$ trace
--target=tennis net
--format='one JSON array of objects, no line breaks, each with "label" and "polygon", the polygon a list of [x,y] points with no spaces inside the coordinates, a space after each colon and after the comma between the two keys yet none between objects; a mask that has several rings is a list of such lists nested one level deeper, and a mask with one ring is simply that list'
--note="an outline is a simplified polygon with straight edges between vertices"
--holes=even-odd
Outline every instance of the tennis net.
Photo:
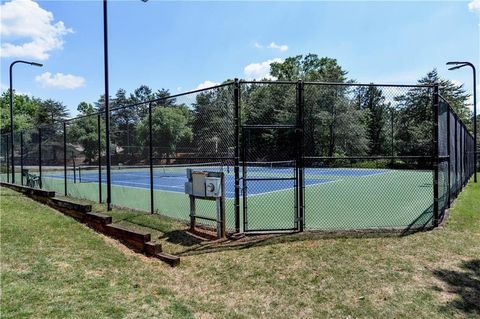
[{"label": "tennis net", "polygon": [[[189,169],[206,171],[223,172],[225,167],[222,162],[210,162],[206,163],[182,164],[174,164],[170,165],[166,164],[162,165],[153,165],[152,168],[153,178],[171,178],[186,177],[186,170]],[[138,178],[143,179],[150,179],[150,165],[115,165],[111,167],[111,172],[112,180],[116,180],[119,181],[124,179],[129,180]],[[73,169],[73,174],[79,182],[84,183],[98,182],[100,177],[102,182],[106,181],[106,166],[98,166],[82,165]]]}]

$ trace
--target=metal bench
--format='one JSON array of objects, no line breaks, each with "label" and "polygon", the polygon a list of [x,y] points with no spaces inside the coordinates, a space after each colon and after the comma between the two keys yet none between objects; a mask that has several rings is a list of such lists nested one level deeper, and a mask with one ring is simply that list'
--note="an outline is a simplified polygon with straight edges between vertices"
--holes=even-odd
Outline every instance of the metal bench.
[{"label": "metal bench", "polygon": [[39,187],[40,176],[34,174],[30,174],[28,169],[23,169],[22,172],[22,177],[26,178],[26,186],[29,187],[34,188]]}]

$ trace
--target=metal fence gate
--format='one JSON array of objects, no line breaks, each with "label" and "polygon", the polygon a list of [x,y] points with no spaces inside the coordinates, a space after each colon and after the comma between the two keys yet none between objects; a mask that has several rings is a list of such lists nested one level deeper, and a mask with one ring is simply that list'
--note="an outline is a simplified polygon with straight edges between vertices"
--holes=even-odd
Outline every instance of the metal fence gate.
[{"label": "metal fence gate", "polygon": [[[243,219],[244,223],[243,227],[245,232],[286,232],[299,230],[300,213],[298,209],[304,205],[299,205],[302,192],[302,184],[300,166],[298,161],[299,155],[299,148],[296,139],[298,137],[297,126],[293,125],[244,125],[242,129],[242,159]],[[268,209],[273,204],[279,208],[275,210]],[[280,144],[275,143],[279,138],[284,142]],[[276,161],[269,161],[274,154]]]}]

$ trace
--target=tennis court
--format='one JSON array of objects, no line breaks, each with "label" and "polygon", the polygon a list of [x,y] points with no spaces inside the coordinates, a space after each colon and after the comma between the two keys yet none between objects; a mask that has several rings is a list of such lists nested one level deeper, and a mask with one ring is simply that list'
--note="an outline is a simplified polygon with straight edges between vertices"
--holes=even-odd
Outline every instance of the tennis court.
[{"label": "tennis court", "polygon": [[[158,165],[153,167],[153,190],[184,193],[184,186],[187,181],[186,174],[187,169],[225,173],[225,198],[234,198],[235,178],[233,172],[233,167],[229,167],[218,164],[205,164],[181,165]],[[305,186],[310,186],[339,181],[341,177],[365,177],[380,174],[386,174],[388,170],[360,169],[325,168],[307,168],[305,176]],[[111,172],[112,185],[136,188],[150,189],[150,170],[149,166],[120,167],[113,167]],[[80,167],[70,169],[67,174],[67,180],[76,183],[93,183],[98,184],[100,176],[102,184],[106,182],[105,167],[99,175],[98,166]],[[242,172],[248,172],[248,177],[259,177],[282,178],[294,175],[294,167],[280,167],[271,162],[267,165],[259,166],[246,166]],[[295,186],[295,180],[268,180],[268,183],[257,181],[248,190],[248,195],[260,195],[275,192],[292,190]],[[64,179],[64,171],[56,171],[44,174],[44,178]]]},{"label": "tennis court", "polygon": [[[432,182],[432,171],[380,169],[338,168],[305,168],[305,229],[342,230],[347,229],[423,227],[431,225],[433,199]],[[246,217],[249,229],[287,229],[295,227],[295,180],[269,180],[270,177],[280,178],[292,176],[295,170],[291,167],[268,167],[264,166],[246,166],[247,176],[255,180],[246,182],[248,201],[248,215],[241,215],[242,225]],[[155,166],[153,171],[154,205],[157,213],[177,219],[188,220],[190,211],[188,195],[184,194],[184,184],[187,180],[186,175],[186,168],[207,171],[223,171],[225,175],[225,188],[227,229],[234,230],[234,190],[235,184],[233,167],[207,164]],[[140,210],[149,211],[150,182],[149,167],[112,167],[112,198],[115,205]],[[67,171],[68,195],[98,201],[99,180],[98,167],[80,167],[74,173],[73,168]],[[63,171],[44,172],[43,183],[50,189],[56,189],[63,192],[64,180]],[[214,201],[197,201],[197,208],[202,215],[214,217],[216,212]],[[102,180],[103,200],[105,200],[106,180],[105,171],[102,169]],[[243,207],[245,196],[241,187],[240,205]],[[241,168],[240,177],[244,176]]]},{"label": "tennis court", "polygon": [[[448,104],[438,93],[436,85],[376,85],[311,82],[232,81],[213,87],[135,104],[122,106],[111,114],[110,141],[105,139],[106,122],[101,112],[67,120],[61,125],[57,124],[21,132],[16,141],[23,141],[23,146],[16,146],[18,171],[16,184],[23,167],[42,178],[39,187],[72,197],[139,210],[188,221],[190,214],[190,198],[184,191],[188,168],[203,171],[223,172],[225,176],[225,206],[227,231],[234,232],[289,230],[293,231],[314,230],[403,229],[437,226],[443,219],[445,210],[457,195],[474,171],[473,137]],[[437,111],[413,128],[406,120],[414,109]],[[215,201],[197,200],[196,209],[201,216],[216,217]],[[2,173],[8,173],[9,140],[6,135],[0,140]],[[167,114],[181,119],[182,127],[175,131],[163,122]],[[373,107],[389,115],[373,118],[369,110]],[[111,163],[110,184],[106,177],[106,163]],[[106,145],[110,145],[111,151],[107,154]]]},{"label": "tennis court", "polygon": [[[175,192],[184,193],[184,186],[187,181],[186,174],[186,170],[189,168],[196,170],[217,172],[222,171],[225,173],[225,198],[234,198],[234,193],[235,178],[233,174],[233,167],[225,167],[221,165],[201,164],[196,164],[192,165],[169,165],[155,166],[153,169],[153,189],[167,192]],[[136,188],[150,189],[150,172],[148,166],[141,167],[137,166],[131,167],[113,167],[111,175],[112,185]],[[306,186],[320,184],[334,181],[333,179],[320,177],[323,176],[361,176],[381,173],[381,171],[359,171],[315,169],[312,173],[312,177],[306,180]],[[76,168],[74,173],[73,169],[67,174],[67,178],[70,182],[74,181],[80,183],[98,183],[99,179],[98,167],[90,166],[92,167],[80,167]],[[261,187],[262,188],[254,187],[249,191],[249,195],[258,195],[286,190],[293,189],[295,181],[291,180],[273,180]],[[276,168],[272,166],[270,168],[260,167],[248,167],[246,171],[253,173],[257,176],[283,177],[293,173],[293,168]],[[51,178],[64,179],[63,172],[55,172],[44,175],[47,178]],[[101,175],[102,183],[106,183],[106,176],[104,168]]]}]

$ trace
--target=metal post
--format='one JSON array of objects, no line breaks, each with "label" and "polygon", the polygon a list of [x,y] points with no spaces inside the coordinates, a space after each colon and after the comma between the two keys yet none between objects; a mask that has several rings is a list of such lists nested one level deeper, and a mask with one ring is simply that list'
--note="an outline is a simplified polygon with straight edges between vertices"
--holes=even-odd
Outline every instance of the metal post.
[{"label": "metal post", "polygon": [[14,129],[13,108],[13,93],[12,74],[12,70],[15,63],[14,61],[10,66],[9,75],[10,89],[9,93],[10,113],[10,140],[12,144],[11,150],[11,157],[12,179],[12,184],[16,183],[15,182],[15,175],[14,170],[15,172],[14,163],[14,149],[13,145],[14,137]]},{"label": "metal post", "polygon": [[196,220],[195,218],[196,214],[195,197],[193,195],[189,195],[190,205],[190,231],[194,232],[195,228],[195,224]]},{"label": "metal post", "polygon": [[149,123],[149,159],[150,181],[150,211],[152,215],[154,212],[154,189],[153,168],[153,143],[152,122],[152,105],[150,102],[148,105],[149,119],[148,117]]},{"label": "metal post", "polygon": [[39,186],[41,190],[42,188],[42,137],[41,130],[39,127],[38,131],[38,135],[39,141],[38,145],[39,149]]},{"label": "metal post", "polygon": [[23,132],[20,132],[20,156],[21,176],[21,184],[23,187],[24,183],[24,177],[23,173],[24,169],[24,164],[23,160],[24,154],[23,155],[24,147],[24,141]]},{"label": "metal post", "polygon": [[473,144],[474,152],[474,167],[473,165],[474,171],[474,182],[477,183],[477,131],[477,98],[476,93],[477,89],[476,82],[476,70],[473,64],[471,64],[471,66],[473,70],[473,77],[474,93],[473,91],[474,103],[473,107],[474,109],[474,139],[474,146]]},{"label": "metal post", "polygon": [[242,152],[241,150],[242,158],[242,182],[243,204],[243,231],[246,232],[248,228],[247,207],[247,194],[248,190],[247,181],[247,165],[246,163],[247,159],[247,155],[246,134],[245,129],[242,129],[241,138],[242,143],[241,144]]},{"label": "metal post", "polygon": [[433,117],[434,115],[433,124],[434,122],[433,129],[433,154],[432,154],[434,174],[433,187],[434,187],[433,194],[434,198],[433,209],[433,226],[437,228],[439,221],[439,187],[438,183],[439,177],[439,155],[438,141],[438,137],[439,105],[439,88],[438,84],[434,84],[433,101]]},{"label": "metal post", "polygon": [[99,203],[103,202],[102,201],[102,177],[101,158],[101,118],[99,113],[97,116],[97,133],[98,153],[98,175],[99,183],[98,181],[99,193]]},{"label": "metal post", "polygon": [[448,166],[448,188],[447,203],[448,207],[450,207],[451,197],[451,159],[450,154],[451,156],[450,144],[451,140],[450,127],[450,105],[447,105],[447,146]]},{"label": "metal post", "polygon": [[112,210],[111,187],[111,174],[110,139],[110,120],[109,97],[109,89],[108,66],[108,32],[107,9],[107,0],[103,0],[103,21],[104,43],[104,69],[105,93],[104,97],[105,103],[105,118],[106,140],[106,171],[107,193],[107,210]]},{"label": "metal post", "polygon": [[11,63],[9,69],[9,97],[10,119],[10,132],[12,148],[11,149],[11,156],[12,178],[12,183],[15,183],[15,179],[14,156],[14,149],[13,145],[14,141],[14,129],[13,106],[13,79],[12,81],[13,75],[13,66],[18,63],[28,64],[33,66],[37,66],[39,67],[43,66],[42,64],[30,61],[16,60]]},{"label": "metal post", "polygon": [[64,153],[63,151],[64,159],[64,195],[66,196],[68,195],[67,184],[67,139],[66,122],[63,122],[63,147]]},{"label": "metal post", "polygon": [[222,239],[220,238],[225,238],[226,234],[225,215],[225,178],[224,173],[221,173],[221,182],[222,196],[216,198],[217,221],[217,238]]},{"label": "metal post", "polygon": [[394,128],[394,110],[395,109],[391,108],[391,154],[392,158],[391,163],[391,167],[393,170],[394,164]]},{"label": "metal post", "polygon": [[458,119],[456,115],[454,116],[455,122],[454,120],[455,128],[454,138],[455,140],[455,185],[455,196],[457,196],[459,191],[458,174],[458,165],[459,167],[458,160],[458,123],[457,125]]},{"label": "metal post", "polygon": [[73,182],[75,185],[76,181],[76,163],[74,153],[72,150],[72,156],[71,154],[72,159],[73,171]]},{"label": "metal post", "polygon": [[298,81],[296,89],[297,93],[297,124],[296,131],[297,157],[296,161],[297,163],[296,167],[297,183],[297,207],[298,229],[302,233],[304,230],[305,223],[304,208],[304,163],[303,158],[304,154],[304,149],[303,145],[304,141],[304,135],[303,137],[304,129],[304,85],[303,81]]},{"label": "metal post", "polygon": [[9,184],[10,180],[10,164],[8,159],[9,159],[10,150],[9,147],[9,136],[7,135],[5,136],[6,142],[6,151],[5,156],[7,164],[6,166],[7,172],[7,181]]},{"label": "metal post", "polygon": [[235,185],[234,213],[235,215],[235,232],[239,234],[241,230],[240,227],[240,176],[239,172],[240,158],[240,128],[241,122],[240,113],[240,86],[239,82],[237,78],[235,78],[234,83],[234,121],[235,121],[234,126],[235,146],[234,163]]}]

